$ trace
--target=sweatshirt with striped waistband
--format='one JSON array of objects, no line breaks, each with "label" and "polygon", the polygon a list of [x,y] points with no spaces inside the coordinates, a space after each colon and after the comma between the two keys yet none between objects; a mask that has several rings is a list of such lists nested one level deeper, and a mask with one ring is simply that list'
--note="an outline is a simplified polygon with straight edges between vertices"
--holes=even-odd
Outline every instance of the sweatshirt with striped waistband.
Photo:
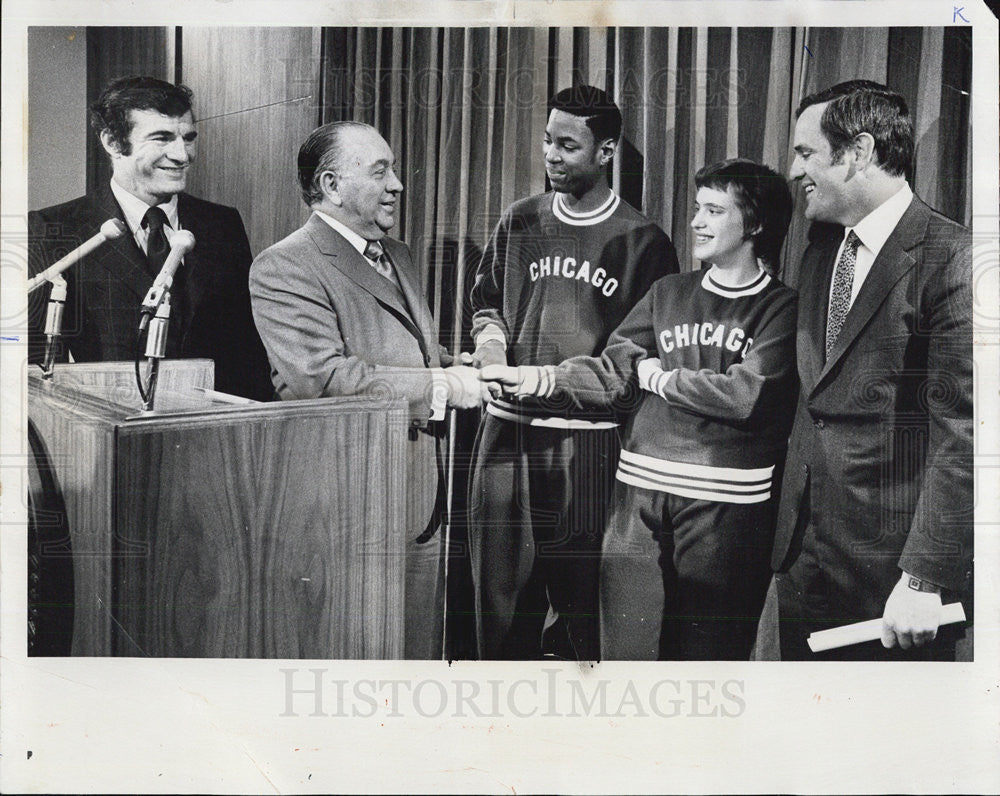
[{"label": "sweatshirt with striped waistband", "polygon": [[542,369],[536,395],[575,407],[612,407],[629,415],[624,431],[618,479],[631,485],[700,499],[743,503],[762,502],[770,497],[775,466],[782,462],[795,408],[798,387],[795,344],[797,293],[761,270],[753,281],[735,288],[719,284],[708,270],[661,277],[611,335],[600,357],[578,357]]}]

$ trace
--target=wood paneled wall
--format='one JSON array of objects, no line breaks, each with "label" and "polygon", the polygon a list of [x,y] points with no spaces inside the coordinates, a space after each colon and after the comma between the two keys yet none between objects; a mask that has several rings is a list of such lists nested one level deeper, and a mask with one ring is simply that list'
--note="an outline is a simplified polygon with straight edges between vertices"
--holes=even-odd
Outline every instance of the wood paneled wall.
[{"label": "wood paneled wall", "polygon": [[84,193],[86,189],[86,171],[80,167],[86,160],[86,150],[90,136],[86,119],[87,83],[87,37],[85,28],[32,26],[28,30],[28,209],[38,209],[68,201]]},{"label": "wood paneled wall", "polygon": [[178,77],[193,90],[198,131],[198,162],[189,176],[188,191],[200,197],[240,209],[255,255],[301,225],[308,214],[298,191],[295,168],[297,150],[310,131],[319,124],[321,31],[317,28],[184,28],[181,33]]}]

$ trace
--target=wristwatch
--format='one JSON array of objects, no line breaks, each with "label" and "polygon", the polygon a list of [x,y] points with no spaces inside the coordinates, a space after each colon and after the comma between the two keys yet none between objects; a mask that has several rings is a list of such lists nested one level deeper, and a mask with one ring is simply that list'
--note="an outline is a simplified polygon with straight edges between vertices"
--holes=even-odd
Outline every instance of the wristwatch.
[{"label": "wristwatch", "polygon": [[910,589],[921,592],[936,593],[940,593],[942,588],[930,582],[909,574],[907,582],[907,585]]}]

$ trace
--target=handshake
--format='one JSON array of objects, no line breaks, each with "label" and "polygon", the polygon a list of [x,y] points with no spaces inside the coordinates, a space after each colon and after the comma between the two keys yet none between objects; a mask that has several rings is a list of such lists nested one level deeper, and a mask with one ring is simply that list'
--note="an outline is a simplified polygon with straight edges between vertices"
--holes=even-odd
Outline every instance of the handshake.
[{"label": "handshake", "polygon": [[[475,408],[488,401],[496,394],[491,384],[480,380],[479,371],[467,364],[457,364],[436,371],[434,377],[435,404],[440,406],[446,403],[449,407],[464,409]],[[463,353],[459,361],[464,361],[468,354]]]},{"label": "handshake", "polygon": [[466,365],[454,365],[440,371],[440,381],[436,381],[435,387],[440,390],[448,406],[462,409],[473,408],[502,394],[524,397],[528,396],[545,397],[551,393],[552,381],[549,368],[530,366],[511,367],[504,365],[489,365],[479,369]]},{"label": "handshake", "polygon": [[457,364],[439,370],[435,380],[435,388],[445,400],[448,406],[464,409],[478,407],[484,402],[501,395],[547,397],[554,387],[552,367],[523,366],[515,367],[506,365],[506,353],[504,347],[498,343],[486,343],[478,348],[475,355],[464,352],[455,360]]},{"label": "handshake", "polygon": [[[473,408],[501,394],[521,398],[525,397],[550,398],[556,388],[556,372],[554,366],[507,366],[506,353],[501,347],[498,352],[484,352],[482,345],[475,355],[463,352],[457,360],[460,364],[441,370],[446,386],[446,400],[448,405],[459,408]],[[665,398],[669,378],[675,371],[663,371],[658,357],[650,357],[639,362],[637,366],[638,383],[641,388]]]}]

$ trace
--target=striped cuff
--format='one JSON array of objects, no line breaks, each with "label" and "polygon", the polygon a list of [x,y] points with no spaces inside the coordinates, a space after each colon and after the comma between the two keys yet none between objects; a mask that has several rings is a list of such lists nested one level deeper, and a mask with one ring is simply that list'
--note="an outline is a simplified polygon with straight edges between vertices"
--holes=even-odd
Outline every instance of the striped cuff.
[{"label": "striped cuff", "polygon": [[640,387],[647,391],[652,392],[665,398],[667,382],[676,369],[667,371],[660,366],[660,360],[654,356],[641,361],[636,369]]},{"label": "striped cuff", "polygon": [[544,366],[517,366],[519,385],[516,393],[520,397],[549,398],[555,390],[555,367],[551,365]]}]

